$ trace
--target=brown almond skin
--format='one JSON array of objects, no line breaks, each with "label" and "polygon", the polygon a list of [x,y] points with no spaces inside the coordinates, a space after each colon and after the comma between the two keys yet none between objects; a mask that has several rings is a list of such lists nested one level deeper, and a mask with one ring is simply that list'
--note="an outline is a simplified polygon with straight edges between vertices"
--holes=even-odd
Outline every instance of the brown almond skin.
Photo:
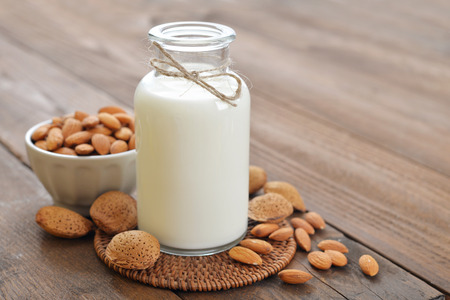
[{"label": "brown almond skin", "polygon": [[123,152],[128,151],[128,145],[125,141],[121,140],[116,140],[111,144],[110,151],[111,154],[114,154]]},{"label": "brown almond skin", "polygon": [[128,141],[131,137],[133,134],[132,130],[127,127],[122,127],[114,133],[114,135],[117,139],[125,141]]},{"label": "brown almond skin", "polygon": [[110,141],[108,137],[102,134],[94,134],[91,139],[91,142],[95,150],[101,155],[105,155],[109,153],[111,144],[110,145]]},{"label": "brown almond skin", "polygon": [[316,268],[322,270],[326,270],[330,268],[332,264],[332,261],[329,255],[323,252],[319,251],[314,251],[309,253],[307,257],[310,264]]},{"label": "brown almond skin", "polygon": [[35,142],[35,146],[36,146],[41,149],[47,151],[48,151],[47,144],[48,143],[44,140],[39,140]]},{"label": "brown almond skin", "polygon": [[120,121],[122,125],[129,125],[132,121],[133,123],[133,118],[129,115],[126,113],[114,113],[113,116],[114,116]]},{"label": "brown almond skin", "polygon": [[54,151],[54,153],[66,155],[70,155],[75,156],[77,155],[74,149],[73,149],[66,147],[62,147],[57,149]]},{"label": "brown almond skin", "polygon": [[103,134],[107,136],[108,136],[112,134],[112,131],[108,128],[103,125],[104,124],[100,124],[96,126],[87,131],[93,134],[100,133],[98,134]]},{"label": "brown almond skin", "polygon": [[62,133],[64,137],[65,138],[77,132],[80,132],[83,128],[80,121],[74,118],[69,118],[67,119],[66,119],[62,128]]},{"label": "brown almond skin", "polygon": [[309,235],[313,235],[315,232],[314,227],[305,220],[297,217],[291,219],[291,223],[294,228],[303,228]]},{"label": "brown almond skin", "polygon": [[285,241],[287,240],[293,235],[294,231],[291,227],[283,227],[285,228],[281,228],[273,232],[269,235],[269,239],[275,240],[278,241]]},{"label": "brown almond skin", "polygon": [[135,228],[137,225],[137,207],[136,200],[124,193],[119,191],[110,191],[101,195],[95,200],[90,209],[90,216],[96,225],[107,234],[115,234]]},{"label": "brown almond skin", "polygon": [[329,255],[332,261],[332,265],[340,267],[345,266],[348,262],[347,257],[342,253],[338,251],[334,250],[325,250],[324,252]]},{"label": "brown almond skin", "polygon": [[44,124],[36,129],[33,133],[31,137],[32,140],[35,141],[43,140],[47,135],[51,126],[50,124]]},{"label": "brown almond skin", "polygon": [[299,247],[307,252],[309,252],[311,249],[311,240],[307,232],[302,228],[296,228],[295,231],[294,236],[297,243]]},{"label": "brown almond skin", "polygon": [[303,200],[296,188],[292,185],[286,182],[276,181],[271,182],[267,182],[264,186],[264,193],[276,193],[280,194],[292,203],[293,207],[297,210],[305,212],[306,208]]},{"label": "brown almond skin", "polygon": [[74,114],[74,118],[80,121],[81,123],[87,116],[88,118],[89,114],[85,112],[77,110]]},{"label": "brown almond skin", "polygon": [[342,253],[348,253],[348,248],[343,244],[342,243],[335,240],[323,240],[316,246],[320,249],[324,251],[327,250],[334,250],[338,251]]},{"label": "brown almond skin", "polygon": [[260,167],[256,166],[250,165],[249,170],[249,194],[253,194],[255,193],[262,188],[267,181],[267,175],[264,169]]},{"label": "brown almond skin", "polygon": [[293,213],[293,207],[291,203],[279,194],[273,193],[269,193],[264,195],[256,197],[249,201],[248,212],[248,217],[253,220],[261,222],[274,223],[278,223],[282,221]]},{"label": "brown almond skin", "polygon": [[316,229],[324,229],[326,226],[325,222],[321,216],[318,213],[314,212],[309,212],[304,215],[305,220],[309,223]]},{"label": "brown almond skin", "polygon": [[79,155],[87,155],[91,154],[94,150],[94,147],[92,145],[88,144],[80,144],[75,147],[75,152]]},{"label": "brown almond skin", "polygon": [[128,269],[132,269],[143,270],[152,267],[160,256],[160,245],[157,239],[150,234],[143,231],[135,230],[131,230],[120,233],[114,236],[108,245],[105,252],[106,258],[118,266]]},{"label": "brown almond skin", "polygon": [[309,273],[300,270],[292,269],[287,269],[280,271],[278,274],[279,278],[284,282],[290,284],[301,284],[306,282],[312,278],[313,276]]},{"label": "brown almond skin", "polygon": [[369,276],[375,276],[379,271],[379,266],[377,262],[372,256],[368,255],[362,255],[359,260],[359,263],[360,267],[364,274],[365,274]]},{"label": "brown almond skin", "polygon": [[257,239],[245,239],[240,242],[241,247],[242,246],[248,248],[259,254],[266,254],[270,253],[273,249],[272,245],[269,243],[263,240]]},{"label": "brown almond skin", "polygon": [[61,128],[56,127],[49,129],[48,135],[46,140],[47,144],[47,147],[49,151],[53,151],[59,148],[63,145],[64,139]]},{"label": "brown almond skin", "polygon": [[51,128],[56,127],[62,128],[63,124],[63,119],[60,117],[53,117],[52,120]]},{"label": "brown almond skin", "polygon": [[125,113],[126,115],[126,111],[123,109],[117,106],[106,106],[99,109],[98,112],[99,113],[105,112],[111,114],[121,113]]},{"label": "brown almond skin", "polygon": [[77,132],[69,136],[65,139],[65,145],[69,147],[76,145],[84,144],[89,142],[92,136],[92,133],[85,131],[79,131],[81,132]]},{"label": "brown almond skin", "polygon": [[132,120],[128,125],[128,126],[133,132],[134,134],[135,132],[135,120],[132,116]]},{"label": "brown almond skin", "polygon": [[268,223],[257,224],[254,228],[251,229],[250,233],[255,236],[258,237],[266,237],[270,235],[272,233],[280,228],[280,227],[278,224]]},{"label": "brown almond skin", "polygon": [[97,116],[93,115],[90,115],[86,117],[82,120],[82,126],[87,129],[91,129],[96,127],[100,122],[99,118]]},{"label": "brown almond skin", "polygon": [[87,235],[93,228],[93,223],[76,212],[61,207],[53,206],[47,206],[40,208],[36,215],[35,220],[39,226],[49,233],[58,237],[72,239],[81,237]]},{"label": "brown almond skin", "polygon": [[134,132],[133,134],[130,138],[129,143],[128,141],[128,146],[129,150],[136,149],[135,136]]},{"label": "brown almond skin", "polygon": [[121,124],[119,120],[111,114],[104,112],[102,112],[97,115],[97,116],[101,124],[110,129],[113,131],[119,130],[121,128]]},{"label": "brown almond skin", "polygon": [[262,264],[262,260],[260,256],[255,252],[247,248],[239,246],[236,246],[229,250],[229,256],[235,260],[245,264],[256,265],[260,265]]}]

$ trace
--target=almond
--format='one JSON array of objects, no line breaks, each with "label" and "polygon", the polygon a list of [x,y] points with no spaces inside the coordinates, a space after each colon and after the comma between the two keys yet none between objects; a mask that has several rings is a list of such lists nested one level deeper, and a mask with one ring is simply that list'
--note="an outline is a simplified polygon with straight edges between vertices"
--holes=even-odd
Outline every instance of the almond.
[{"label": "almond", "polygon": [[133,123],[133,118],[129,115],[126,113],[114,113],[113,116],[114,116],[119,120],[122,125],[129,125],[132,121]]},{"label": "almond", "polygon": [[360,267],[364,274],[368,275],[369,276],[374,276],[378,273],[379,269],[379,266],[377,262],[372,256],[368,255],[362,255],[359,260],[359,263]]},{"label": "almond", "polygon": [[92,133],[85,131],[79,131],[81,132],[77,132],[67,137],[65,141],[65,145],[68,147],[73,147],[71,146],[87,143],[89,142],[92,136]]},{"label": "almond", "polygon": [[326,226],[325,222],[321,216],[318,213],[314,212],[308,212],[310,213],[306,213],[304,217],[306,221],[310,224],[316,229],[324,229]]},{"label": "almond", "polygon": [[297,217],[291,219],[291,223],[294,228],[303,228],[309,235],[313,235],[315,232],[314,227],[305,220]]},{"label": "almond", "polygon": [[85,112],[76,110],[74,114],[74,118],[80,121],[81,123],[87,116],[88,118],[89,114]]},{"label": "almond", "polygon": [[276,193],[280,194],[292,203],[293,207],[298,210],[302,211],[306,211],[306,208],[302,198],[296,188],[292,185],[286,182],[276,181],[268,182],[264,185],[264,193]]},{"label": "almond", "polygon": [[327,250],[334,250],[338,251],[342,253],[348,253],[348,248],[343,244],[342,243],[335,240],[323,240],[317,245],[318,247],[318,248],[324,251]]},{"label": "almond", "polygon": [[309,253],[307,257],[310,264],[316,268],[318,269],[325,270],[329,269],[331,267],[332,263],[331,259],[329,255],[323,252],[319,251],[314,251]]},{"label": "almond", "polygon": [[37,213],[35,219],[38,225],[47,232],[55,236],[65,238],[78,238],[87,235],[93,228],[93,223],[79,214],[65,208],[54,206],[41,207]]},{"label": "almond", "polygon": [[110,114],[123,113],[127,113],[123,109],[117,106],[107,106],[100,108],[98,112],[99,113],[105,112]]},{"label": "almond", "polygon": [[128,141],[128,146],[129,150],[135,149],[136,147],[135,138],[135,134],[133,134],[130,138],[129,143]]},{"label": "almond", "polygon": [[114,137],[112,136],[107,136],[111,144],[112,144],[116,141],[118,140]]},{"label": "almond", "polygon": [[308,252],[311,250],[311,240],[307,232],[302,228],[297,228],[296,230],[295,228],[295,232],[294,236],[296,241],[300,248]]},{"label": "almond", "polygon": [[56,127],[62,128],[63,124],[63,119],[60,117],[53,117],[52,120],[51,128]]},{"label": "almond", "polygon": [[329,255],[332,261],[332,265],[336,266],[341,267],[346,265],[348,261],[346,256],[342,253],[338,251],[334,250],[325,250],[325,253]]},{"label": "almond", "polygon": [[236,246],[229,250],[229,256],[233,259],[240,262],[245,264],[256,265],[260,265],[262,264],[262,260],[260,256],[255,252],[254,251],[244,247],[238,246]]},{"label": "almond", "polygon": [[278,241],[285,241],[287,240],[293,235],[294,231],[291,227],[283,227],[285,228],[281,228],[271,233],[269,236],[270,239]]},{"label": "almond", "polygon": [[133,132],[134,134],[135,130],[135,120],[132,116],[132,119],[130,123],[129,122],[128,126]]},{"label": "almond", "polygon": [[101,195],[95,200],[90,209],[90,216],[96,225],[107,234],[115,234],[135,228],[137,225],[137,207],[136,200],[124,193],[119,191],[110,191]]},{"label": "almond", "polygon": [[[98,117],[94,115],[90,115],[86,117],[82,120],[82,126],[86,128],[87,129],[91,129],[96,127],[100,122]],[[108,135],[111,134],[110,132]],[[99,132],[102,133],[104,132]]]},{"label": "almond", "polygon": [[88,144],[80,144],[75,147],[75,152],[79,155],[87,155],[91,154],[94,150],[94,147],[92,145]]},{"label": "almond", "polygon": [[108,128],[101,124],[98,125],[88,130],[88,132],[89,132],[93,134],[100,133],[98,134],[103,134],[107,136],[111,135],[112,133],[112,131]]},{"label": "almond", "polygon": [[91,139],[91,142],[95,150],[101,155],[105,155],[109,153],[110,149],[110,142],[107,136],[106,136],[102,134],[94,134]]},{"label": "almond", "polygon": [[266,237],[270,235],[273,232],[279,229],[280,228],[278,224],[268,223],[257,224],[254,228],[251,229],[250,233],[255,236],[258,237]]},{"label": "almond", "polygon": [[150,234],[143,231],[135,230],[127,231],[115,235],[107,246],[105,254],[108,259],[118,266],[128,269],[146,269],[152,267],[156,262],[160,255],[160,245],[157,239]]},{"label": "almond", "polygon": [[300,270],[292,269],[286,269],[278,273],[279,278],[286,283],[291,284],[299,284],[304,283],[311,279],[313,276],[309,273]]},{"label": "almond", "polygon": [[114,135],[117,139],[125,141],[128,141],[133,134],[133,133],[130,128],[126,127],[122,127],[114,133]]},{"label": "almond", "polygon": [[47,147],[49,151],[53,151],[61,147],[64,141],[64,139],[61,128],[56,127],[49,129],[48,135],[46,141],[47,143]]},{"label": "almond", "polygon": [[110,114],[105,112],[102,112],[98,114],[98,118],[101,124],[110,129],[113,131],[115,131],[121,128],[121,124],[117,118]]},{"label": "almond", "polygon": [[249,194],[253,194],[263,187],[267,180],[267,175],[264,169],[260,167],[251,165],[249,168]]},{"label": "almond", "polygon": [[119,153],[123,152],[128,151],[128,145],[125,141],[121,140],[117,140],[111,144],[110,149],[110,153],[113,154]]},{"label": "almond", "polygon": [[44,150],[48,151],[47,144],[48,143],[44,140],[37,140],[39,141],[35,142],[35,146],[36,146],[41,149]]},{"label": "almond", "polygon": [[257,239],[245,239],[240,242],[241,247],[242,246],[248,248],[252,250],[257,253],[263,254],[267,254],[271,252],[273,248],[271,244],[263,240]]},{"label": "almond", "polygon": [[274,223],[278,223],[282,221],[293,213],[293,208],[291,203],[282,196],[278,194],[273,193],[269,193],[264,195],[253,198],[249,203],[248,210],[248,217],[253,220],[261,222]]},{"label": "almond", "polygon": [[62,133],[64,137],[65,138],[66,138],[74,133],[79,132],[83,129],[80,121],[74,118],[70,118],[66,119],[62,128]]},{"label": "almond", "polygon": [[51,126],[50,124],[44,124],[36,129],[33,133],[31,137],[32,140],[35,141],[43,140],[47,135]]},{"label": "almond", "polygon": [[54,153],[66,155],[71,155],[75,156],[77,155],[75,151],[75,150],[72,149],[67,147],[63,147],[56,149],[54,152]]}]

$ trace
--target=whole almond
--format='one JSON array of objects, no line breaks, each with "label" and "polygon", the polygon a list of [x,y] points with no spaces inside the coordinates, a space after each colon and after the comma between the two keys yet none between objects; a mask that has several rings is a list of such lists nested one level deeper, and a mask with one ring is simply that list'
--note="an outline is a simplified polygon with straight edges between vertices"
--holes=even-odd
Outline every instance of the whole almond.
[{"label": "whole almond", "polygon": [[74,149],[73,149],[66,147],[62,147],[57,149],[54,151],[54,153],[66,155],[70,155],[75,156],[77,155]]},{"label": "whole almond", "polygon": [[267,254],[271,252],[273,248],[271,244],[263,240],[257,239],[245,239],[240,242],[241,247],[242,246],[248,248],[252,250],[257,253],[263,254]]},{"label": "whole almond", "polygon": [[112,136],[107,136],[111,144],[115,142],[116,141],[118,140],[114,137]]},{"label": "whole almond", "polygon": [[66,119],[62,128],[62,133],[64,137],[65,138],[77,132],[79,132],[83,129],[80,121],[74,118],[69,118],[67,119]]},{"label": "whole almond", "polygon": [[105,155],[109,153],[110,149],[110,142],[107,136],[106,136],[102,134],[94,134],[91,139],[91,142],[95,150],[101,155]]},{"label": "whole almond", "polygon": [[126,113],[114,113],[113,116],[114,116],[120,121],[122,125],[129,125],[133,120],[133,118],[129,115]]},{"label": "whole almond", "polygon": [[304,217],[306,221],[310,224],[316,229],[324,229],[326,226],[325,222],[321,216],[318,213],[314,212],[308,212],[310,213],[306,213]]},{"label": "whole almond", "polygon": [[91,154],[94,150],[94,147],[92,145],[88,144],[80,144],[75,147],[75,152],[79,155],[87,155]]},{"label": "whole almond", "polygon": [[253,220],[261,222],[278,223],[282,221],[293,213],[293,208],[291,203],[282,196],[278,194],[274,193],[269,193],[264,195],[256,197],[251,200],[248,205],[248,217]]},{"label": "whole almond", "polygon": [[323,240],[317,245],[318,247],[318,248],[324,251],[327,250],[334,250],[338,251],[342,253],[348,253],[348,248],[343,244],[342,243],[335,240]]},{"label": "whole almond", "polygon": [[89,142],[92,136],[92,133],[85,131],[79,131],[81,132],[77,132],[67,137],[65,141],[65,145],[69,147],[76,145],[84,144]]},{"label": "whole almond", "polygon": [[307,211],[303,200],[296,188],[292,185],[286,182],[276,181],[268,182],[264,185],[264,193],[276,193],[280,194],[292,203],[293,207],[298,210],[303,211]]},{"label": "whole almond", "polygon": [[47,144],[48,143],[44,140],[39,140],[35,142],[35,146],[36,146],[41,149],[44,150],[48,151]]},{"label": "whole almond", "polygon": [[41,207],[37,213],[35,219],[38,225],[47,232],[55,236],[65,238],[78,238],[87,235],[93,228],[93,223],[76,212],[61,207],[53,206]]},{"label": "whole almond", "polygon": [[254,251],[244,247],[238,246],[236,246],[229,250],[229,256],[233,259],[240,262],[245,264],[256,265],[260,265],[262,264],[262,260],[260,256],[255,252]]},{"label": "whole almond", "polygon": [[309,235],[313,235],[315,232],[314,227],[305,220],[297,217],[291,219],[291,223],[294,228],[303,228]]},{"label": "whole almond", "polygon": [[114,135],[117,139],[125,141],[128,141],[133,134],[133,132],[127,127],[122,127],[114,133]]},{"label": "whole almond", "polygon": [[137,207],[136,200],[124,193],[119,191],[110,191],[101,195],[95,200],[90,209],[90,216],[96,225],[107,234],[114,234],[135,228],[137,225]]},{"label": "whole almond", "polygon": [[250,233],[255,236],[258,237],[266,237],[270,235],[273,232],[279,229],[280,228],[278,224],[268,223],[257,224],[254,228],[251,229]]},{"label": "whole almond", "polygon": [[93,134],[100,133],[98,134],[103,134],[107,136],[111,135],[112,133],[112,131],[108,128],[101,124],[98,125],[88,130],[88,132],[92,133]]},{"label": "whole almond", "polygon": [[129,122],[128,126],[133,132],[134,134],[135,130],[135,120],[132,116],[132,119],[130,123]]},{"label": "whole almond", "polygon": [[133,132],[133,134],[130,138],[129,143],[128,141],[128,146],[129,150],[135,149],[136,148],[135,139],[135,135]]},{"label": "whole almond", "polygon": [[110,153],[113,154],[119,153],[123,152],[128,151],[128,145],[125,141],[121,140],[117,140],[111,144],[110,149]]},{"label": "whole almond", "polygon": [[267,175],[264,169],[260,167],[251,165],[249,168],[249,194],[253,194],[257,192],[258,190],[262,188],[267,181]]},{"label": "whole almond", "polygon": [[285,269],[278,273],[279,278],[286,283],[291,284],[299,284],[304,283],[311,279],[313,276],[309,273],[300,270],[292,269]]},{"label": "whole almond", "polygon": [[123,268],[130,269],[136,269],[140,270],[152,267],[160,256],[160,245],[157,239],[147,232],[136,230],[131,230],[120,233],[114,236],[108,245],[105,254],[107,258],[115,264]]},{"label": "whole almond", "polygon": [[287,240],[293,235],[294,231],[291,227],[283,227],[285,228],[281,228],[271,233],[269,236],[270,239],[278,241],[285,241]]},{"label": "whole almond", "polygon": [[81,123],[87,116],[88,118],[89,114],[85,112],[76,110],[74,114],[74,118],[80,121]]},{"label": "whole almond", "polygon": [[56,127],[62,128],[63,124],[63,119],[60,117],[53,117],[52,120],[51,128]]},{"label": "whole almond", "polygon": [[126,113],[126,111],[121,108],[117,106],[106,106],[99,109],[98,112],[99,113],[105,112],[111,114],[122,113]]},{"label": "whole almond", "polygon": [[307,232],[302,228],[296,228],[295,231],[294,236],[296,241],[300,248],[308,252],[311,250],[311,240]]},{"label": "whole almond", "polygon": [[32,140],[35,141],[43,140],[47,135],[51,126],[50,124],[44,124],[36,129],[33,133],[31,137]]},{"label": "whole almond", "polygon": [[378,273],[379,269],[379,266],[377,262],[372,256],[368,255],[362,255],[359,260],[359,263],[360,267],[364,274],[368,275],[369,276],[374,276]]},{"label": "whole almond", "polygon": [[49,130],[46,140],[47,144],[47,147],[49,151],[53,151],[59,148],[63,145],[64,139],[61,128],[55,127]]},{"label": "whole almond", "polygon": [[332,261],[332,265],[336,266],[341,267],[346,265],[348,261],[346,256],[342,253],[338,251],[334,250],[325,250],[325,253],[329,255]]},{"label": "whole almond", "polygon": [[101,124],[110,129],[113,131],[115,131],[121,128],[121,124],[119,120],[111,114],[104,112],[102,112],[98,114],[98,118]]},{"label": "whole almond", "polygon": [[330,268],[332,264],[332,261],[329,255],[324,252],[318,251],[314,251],[309,253],[307,257],[310,264],[316,268],[322,270],[326,270]]},{"label": "whole almond", "polygon": [[94,115],[90,115],[86,117],[82,120],[82,126],[87,129],[90,129],[96,127],[100,122],[98,117]]}]

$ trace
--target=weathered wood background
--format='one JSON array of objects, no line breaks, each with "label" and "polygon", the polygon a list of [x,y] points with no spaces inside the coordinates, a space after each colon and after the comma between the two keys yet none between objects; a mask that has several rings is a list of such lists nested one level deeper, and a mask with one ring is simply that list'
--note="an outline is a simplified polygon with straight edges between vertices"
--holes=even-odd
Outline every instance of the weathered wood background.
[{"label": "weathered wood background", "polygon": [[[207,299],[211,298],[334,299],[433,299],[450,292],[450,2],[437,0],[427,1],[290,0],[208,1],[152,1],[98,0],[62,1],[0,0],[0,231],[0,298],[15,299],[32,298],[59,299],[66,298],[117,299],[122,298]],[[151,288],[123,278],[108,269],[95,256],[91,235],[76,242],[52,238],[34,224],[34,215],[40,207],[52,203],[50,198],[29,167],[23,140],[26,130],[37,122],[79,109],[93,113],[103,105],[117,104],[133,111],[133,92],[140,78],[149,71],[146,31],[161,22],[195,20],[221,23],[234,27],[238,39],[230,46],[235,70],[247,76],[252,86],[251,162],[266,168],[270,180],[284,180],[292,183],[301,191],[308,208],[322,214],[331,226],[315,238],[315,244],[325,237],[342,238],[351,248],[348,267],[322,272],[310,267],[300,250],[289,267],[308,269],[316,277],[305,285],[287,286],[274,277],[248,287],[213,293],[183,293]],[[381,273],[374,278],[364,277],[358,270],[357,259],[361,253],[371,253],[380,261]]]}]

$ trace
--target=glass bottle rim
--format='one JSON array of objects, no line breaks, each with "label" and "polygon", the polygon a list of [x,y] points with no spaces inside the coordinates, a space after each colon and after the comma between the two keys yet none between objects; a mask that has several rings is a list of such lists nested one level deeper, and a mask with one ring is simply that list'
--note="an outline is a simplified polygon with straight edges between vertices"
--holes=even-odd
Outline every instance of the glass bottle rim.
[{"label": "glass bottle rim", "polygon": [[158,42],[163,44],[177,46],[208,46],[228,44],[236,38],[236,34],[234,30],[227,26],[215,23],[190,21],[185,21],[183,22],[174,22],[158,25],[150,29],[148,33],[150,40]]}]

